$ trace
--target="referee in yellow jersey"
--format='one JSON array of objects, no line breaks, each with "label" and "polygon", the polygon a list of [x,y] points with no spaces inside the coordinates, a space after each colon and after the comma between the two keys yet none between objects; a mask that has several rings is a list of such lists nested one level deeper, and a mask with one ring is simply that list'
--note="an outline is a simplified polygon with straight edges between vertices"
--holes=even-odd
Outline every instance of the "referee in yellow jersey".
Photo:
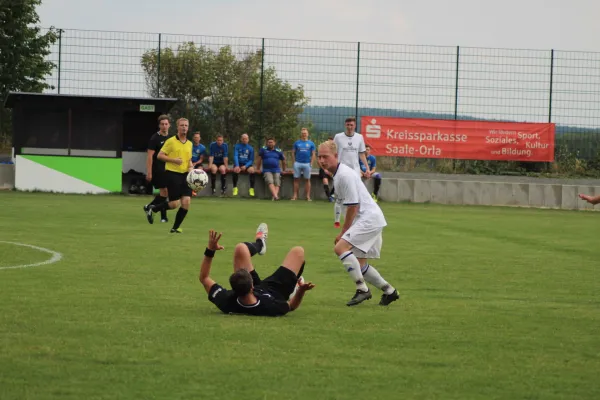
[{"label": "referee in yellow jersey", "polygon": [[147,212],[147,218],[149,223],[153,224],[153,213],[159,212],[163,210],[174,209],[179,207],[171,233],[182,233],[180,227],[188,211],[190,206],[192,190],[187,184],[186,179],[188,172],[193,169],[192,156],[192,141],[188,140],[187,135],[189,127],[189,121],[184,118],[177,119],[177,135],[166,140],[158,155],[158,159],[165,162],[165,177],[167,185],[169,199],[161,204],[150,206]]}]

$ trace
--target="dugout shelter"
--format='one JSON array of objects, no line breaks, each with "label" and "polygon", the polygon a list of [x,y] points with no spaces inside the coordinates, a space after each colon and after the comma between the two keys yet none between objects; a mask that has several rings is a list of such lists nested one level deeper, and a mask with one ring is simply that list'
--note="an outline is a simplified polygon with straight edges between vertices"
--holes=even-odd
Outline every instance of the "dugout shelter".
[{"label": "dugout shelter", "polygon": [[158,128],[157,116],[169,112],[178,99],[168,98],[140,98],[74,95],[43,93],[9,92],[4,107],[13,109],[13,155],[15,163],[15,189],[20,190],[33,190],[72,193],[99,193],[122,192],[124,175],[135,165],[145,162],[145,155],[149,138]]}]

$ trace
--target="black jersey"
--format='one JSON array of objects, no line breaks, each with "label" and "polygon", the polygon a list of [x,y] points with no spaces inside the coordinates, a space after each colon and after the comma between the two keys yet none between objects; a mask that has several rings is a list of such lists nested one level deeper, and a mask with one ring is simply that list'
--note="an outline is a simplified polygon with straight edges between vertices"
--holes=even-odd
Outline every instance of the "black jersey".
[{"label": "black jersey", "polygon": [[154,150],[152,166],[153,171],[161,172],[165,170],[165,163],[157,158],[158,155],[166,140],[175,135],[173,135],[168,133],[165,137],[157,132],[150,138],[148,145],[148,150]]},{"label": "black jersey", "polygon": [[258,316],[272,316],[270,317],[282,316],[288,313],[290,309],[288,302],[282,298],[282,296],[262,286],[255,287],[253,292],[257,299],[256,303],[252,305],[245,305],[240,302],[235,292],[231,290],[227,290],[218,284],[215,283],[211,288],[208,298],[214,304],[224,313],[229,314],[244,314]]}]

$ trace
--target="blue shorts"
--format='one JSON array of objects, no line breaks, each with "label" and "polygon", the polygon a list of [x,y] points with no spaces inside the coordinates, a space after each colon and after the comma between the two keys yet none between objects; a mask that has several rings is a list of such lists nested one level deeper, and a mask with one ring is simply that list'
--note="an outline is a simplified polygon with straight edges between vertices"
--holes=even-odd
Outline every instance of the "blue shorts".
[{"label": "blue shorts", "polygon": [[293,168],[294,172],[293,174],[294,178],[298,179],[299,178],[303,175],[304,179],[310,179],[311,171],[311,167],[310,163],[302,163],[294,162]]}]

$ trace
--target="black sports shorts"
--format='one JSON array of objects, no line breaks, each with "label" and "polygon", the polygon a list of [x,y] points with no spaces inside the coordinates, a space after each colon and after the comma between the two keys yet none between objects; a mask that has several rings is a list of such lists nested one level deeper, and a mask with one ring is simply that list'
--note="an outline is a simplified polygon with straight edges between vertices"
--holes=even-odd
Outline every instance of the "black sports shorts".
[{"label": "black sports shorts", "polygon": [[280,266],[273,274],[263,280],[257,285],[257,273],[253,278],[255,289],[263,289],[278,298],[287,301],[294,290],[296,286],[298,278],[294,272],[284,266]]},{"label": "black sports shorts", "polygon": [[187,173],[181,173],[170,171],[165,171],[165,174],[168,192],[168,197],[169,201],[173,201],[181,199],[181,197],[191,197],[192,193],[192,189],[188,186],[186,181]]},{"label": "black sports shorts", "polygon": [[152,178],[151,183],[155,190],[156,189],[162,189],[167,187],[167,182],[166,175],[164,170],[153,170],[152,173]]}]

